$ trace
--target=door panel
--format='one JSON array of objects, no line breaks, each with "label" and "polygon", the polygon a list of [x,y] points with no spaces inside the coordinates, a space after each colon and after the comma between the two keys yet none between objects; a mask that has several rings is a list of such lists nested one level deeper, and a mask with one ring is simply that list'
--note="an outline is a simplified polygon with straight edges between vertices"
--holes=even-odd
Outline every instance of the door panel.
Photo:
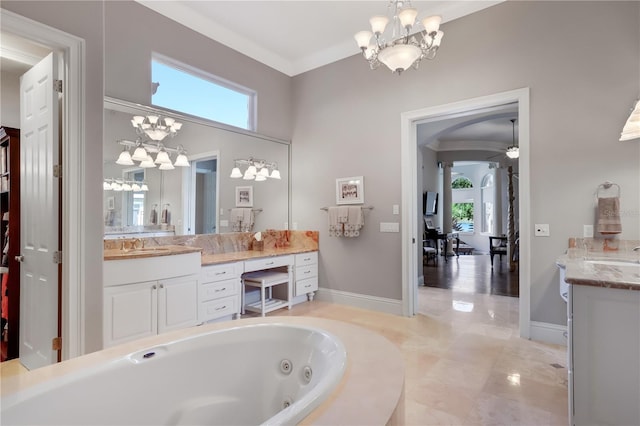
[{"label": "door panel", "polygon": [[59,162],[58,95],[53,85],[57,75],[57,62],[55,54],[51,53],[20,78],[21,139],[20,162],[21,192],[21,254],[23,258],[21,267],[20,336],[20,361],[29,370],[57,362],[57,351],[52,350],[52,339],[58,336],[58,264],[54,262],[54,252],[58,249],[59,197],[58,181],[53,177],[53,166]]}]

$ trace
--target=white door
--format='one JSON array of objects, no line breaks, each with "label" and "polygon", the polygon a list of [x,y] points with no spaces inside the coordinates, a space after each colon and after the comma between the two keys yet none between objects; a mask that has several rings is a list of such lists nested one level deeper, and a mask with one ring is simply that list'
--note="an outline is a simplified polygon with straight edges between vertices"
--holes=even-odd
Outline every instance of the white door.
[{"label": "white door", "polygon": [[20,333],[19,356],[21,363],[29,370],[57,362],[58,351],[52,349],[52,340],[58,336],[58,274],[59,266],[54,260],[54,254],[58,249],[59,192],[58,183],[53,174],[53,166],[59,163],[58,94],[54,89],[54,81],[57,77],[57,59],[53,52],[21,77],[20,86],[20,115],[21,137],[20,162],[21,192],[21,249],[20,288]]},{"label": "white door", "polygon": [[118,344],[157,334],[157,301],[158,297],[157,282],[153,281],[108,287],[104,291],[104,325],[103,329],[104,341],[104,347],[109,347]]},{"label": "white door", "polygon": [[198,286],[198,281],[196,276],[192,275],[183,277],[163,280],[159,282],[158,307],[158,333],[189,327],[197,324]]}]

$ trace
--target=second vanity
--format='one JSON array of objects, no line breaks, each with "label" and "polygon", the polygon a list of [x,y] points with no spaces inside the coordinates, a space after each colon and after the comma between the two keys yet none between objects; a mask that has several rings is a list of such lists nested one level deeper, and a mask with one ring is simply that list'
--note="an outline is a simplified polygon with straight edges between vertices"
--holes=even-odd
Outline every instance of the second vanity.
[{"label": "second vanity", "polygon": [[567,297],[569,417],[571,425],[640,425],[640,259],[637,252],[630,251],[608,252],[573,248],[557,262],[566,268],[565,281],[569,284]]},{"label": "second vanity", "polygon": [[317,233],[315,243],[293,244],[293,246],[267,249],[261,251],[243,250],[218,253],[207,252],[207,244],[202,244],[206,248],[180,245],[166,245],[125,249],[119,248],[105,248],[103,273],[104,291],[104,310],[103,343],[107,347],[172,330],[189,327],[213,321],[239,318],[244,307],[255,312],[260,305],[260,291],[252,291],[247,285],[247,292],[243,291],[243,274],[258,271],[284,271],[288,277],[274,292],[273,300],[284,302],[285,307],[311,300],[318,287]]}]

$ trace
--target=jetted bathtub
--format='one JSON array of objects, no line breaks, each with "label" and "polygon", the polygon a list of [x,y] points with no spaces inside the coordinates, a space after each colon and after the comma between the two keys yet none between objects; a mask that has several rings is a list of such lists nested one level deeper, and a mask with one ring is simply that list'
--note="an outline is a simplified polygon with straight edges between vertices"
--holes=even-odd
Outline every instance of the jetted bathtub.
[{"label": "jetted bathtub", "polygon": [[341,380],[346,364],[346,350],[338,338],[320,329],[298,325],[271,323],[243,326],[208,332],[139,351],[98,366],[80,370],[2,398],[0,420],[3,425],[22,424],[88,425],[97,424],[120,425],[144,425],[191,424],[221,425],[294,424],[302,420],[327,397]]}]

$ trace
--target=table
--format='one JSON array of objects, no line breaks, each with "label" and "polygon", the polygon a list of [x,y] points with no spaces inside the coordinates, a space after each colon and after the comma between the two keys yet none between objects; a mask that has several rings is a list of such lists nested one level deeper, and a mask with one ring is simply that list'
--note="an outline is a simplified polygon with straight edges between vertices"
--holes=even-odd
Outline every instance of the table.
[{"label": "table", "polygon": [[436,256],[439,252],[439,246],[438,241],[443,239],[444,243],[443,254],[445,258],[445,262],[449,261],[448,260],[448,256],[452,256],[454,255],[448,255],[448,244],[449,240],[454,239],[456,240],[456,248],[454,252],[455,256],[459,256],[459,243],[460,245],[459,235],[457,232],[449,233],[441,233],[436,230],[426,229],[426,236],[425,240],[428,241],[430,240],[433,241],[436,249]]}]

